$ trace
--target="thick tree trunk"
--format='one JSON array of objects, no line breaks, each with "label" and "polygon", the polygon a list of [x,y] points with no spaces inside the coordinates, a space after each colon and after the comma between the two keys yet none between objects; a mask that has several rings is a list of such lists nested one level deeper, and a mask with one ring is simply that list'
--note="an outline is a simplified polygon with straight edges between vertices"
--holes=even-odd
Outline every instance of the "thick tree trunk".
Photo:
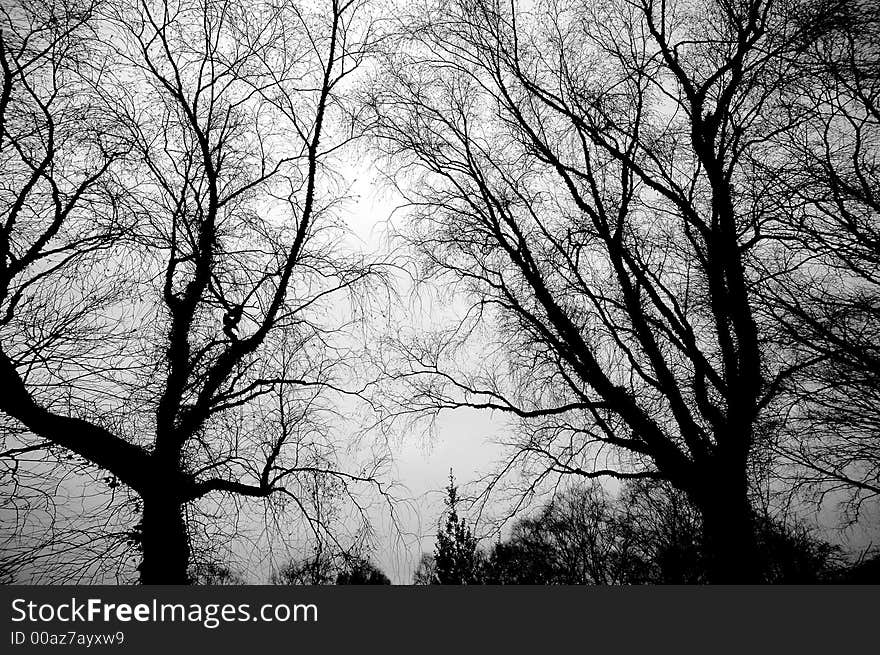
[{"label": "thick tree trunk", "polygon": [[183,516],[183,503],[172,494],[159,491],[143,496],[144,506],[142,528],[142,562],[140,568],[141,584],[160,584],[181,585],[190,583],[188,575],[189,549],[188,537]]},{"label": "thick tree trunk", "polygon": [[762,580],[758,556],[753,513],[748,498],[745,474],[727,475],[720,474],[705,488],[697,503],[702,513],[704,548],[708,581],[713,584],[759,584]]}]

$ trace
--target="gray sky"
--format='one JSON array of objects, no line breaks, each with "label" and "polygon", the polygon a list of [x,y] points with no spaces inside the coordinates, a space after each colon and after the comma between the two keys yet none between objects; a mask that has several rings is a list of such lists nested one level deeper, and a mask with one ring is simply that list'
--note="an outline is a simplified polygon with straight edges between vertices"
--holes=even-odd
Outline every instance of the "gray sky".
[{"label": "gray sky", "polygon": [[[401,436],[394,446],[395,477],[412,501],[412,511],[400,511],[401,524],[408,534],[400,541],[381,516],[377,518],[376,529],[381,538],[375,560],[395,584],[409,584],[421,553],[433,551],[438,519],[443,509],[444,488],[451,468],[457,481],[463,488],[495,467],[504,453],[495,442],[509,427],[508,418],[496,412],[473,410],[456,410],[441,413],[430,435],[418,430]],[[351,183],[352,200],[347,204],[344,218],[357,244],[367,252],[381,252],[388,247],[389,223],[399,228],[405,219],[405,211],[394,210],[404,201],[381,181],[374,164],[362,158],[358,165],[346,172]],[[842,529],[839,524],[839,515],[833,500],[829,500],[818,514],[808,508],[803,515],[819,527],[824,538],[854,553],[880,543],[880,516],[864,515],[857,525]],[[411,315],[413,324],[431,324],[447,317]],[[435,306],[427,311],[438,311]]]},{"label": "gray sky", "polygon": [[[498,446],[493,443],[507,428],[507,418],[496,413],[474,410],[443,411],[430,430],[418,428],[399,436],[394,443],[394,478],[401,486],[398,493],[412,499],[411,510],[403,507],[399,516],[406,533],[400,540],[383,517],[377,517],[376,531],[380,536],[379,550],[376,554],[377,563],[396,584],[408,584],[422,552],[433,550],[438,518],[442,512],[444,492],[451,468],[458,483],[463,487],[491,469],[501,455]],[[362,158],[358,165],[345,173],[350,181],[352,200],[346,204],[344,218],[356,244],[368,253],[380,253],[388,249],[390,224],[398,228],[405,217],[403,212],[394,210],[404,201],[382,181],[373,163]],[[414,325],[434,322],[444,317],[408,315]]]},{"label": "gray sky", "polygon": [[[374,518],[377,547],[373,559],[395,584],[409,584],[421,553],[433,551],[438,519],[443,508],[443,491],[451,468],[460,486],[466,487],[481,475],[491,471],[503,454],[495,443],[508,429],[507,417],[492,412],[473,410],[457,410],[440,413],[431,430],[417,429],[397,435],[392,443],[394,460],[392,477],[399,485],[395,494],[405,500],[397,510],[398,527],[394,528],[377,504]],[[405,217],[402,212],[393,212],[402,200],[381,184],[372,163],[362,157],[357,166],[341,172],[351,184],[351,199],[344,207],[342,216],[351,232],[351,246],[362,248],[364,252],[381,253],[388,245],[389,220],[399,224]],[[858,527],[845,532],[836,530],[836,514],[830,505],[823,514],[814,518],[825,527],[824,536],[854,551],[880,542],[880,521],[866,517]],[[401,320],[411,319],[413,326],[433,323],[448,318],[436,306],[422,305],[434,308],[422,311],[439,312],[435,317],[400,312]],[[70,509],[94,505],[95,499],[76,498],[76,483],[63,490],[74,494],[66,499]],[[258,583],[267,582],[266,575],[259,574],[248,581]]]}]

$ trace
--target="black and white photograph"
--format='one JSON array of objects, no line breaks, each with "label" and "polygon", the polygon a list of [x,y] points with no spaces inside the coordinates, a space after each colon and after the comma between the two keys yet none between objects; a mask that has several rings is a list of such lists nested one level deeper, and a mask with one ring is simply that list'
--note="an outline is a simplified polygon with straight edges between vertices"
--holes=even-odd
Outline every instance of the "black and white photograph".
[{"label": "black and white photograph", "polygon": [[[469,587],[460,597],[531,585],[536,602],[555,588],[652,587],[880,585],[880,2],[862,0],[1,0],[0,25],[0,583],[16,588],[11,621],[65,620],[60,610],[26,604],[27,588],[135,588],[210,587],[226,599],[255,586],[296,599],[316,587]],[[11,644],[54,645],[53,635],[12,624]],[[71,615],[126,621],[119,607],[71,604]],[[440,590],[402,596],[414,613]],[[438,627],[453,615],[433,609]]]}]

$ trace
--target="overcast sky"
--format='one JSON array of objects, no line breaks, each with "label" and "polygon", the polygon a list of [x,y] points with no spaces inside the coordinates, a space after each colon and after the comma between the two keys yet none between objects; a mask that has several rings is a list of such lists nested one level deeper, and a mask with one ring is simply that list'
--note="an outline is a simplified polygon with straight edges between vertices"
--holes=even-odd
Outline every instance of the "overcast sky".
[{"label": "overcast sky", "polygon": [[[410,584],[421,553],[433,551],[438,519],[443,509],[444,489],[448,483],[450,468],[454,471],[456,482],[465,488],[498,464],[504,453],[496,442],[509,428],[508,418],[496,412],[473,410],[457,410],[440,413],[431,435],[420,429],[401,436],[394,449],[394,478],[412,501],[410,511],[402,507],[399,518],[407,533],[400,537],[382,517],[377,517],[378,550],[375,555],[376,562],[396,584]],[[403,199],[382,182],[375,163],[361,157],[346,173],[350,182],[352,199],[345,207],[344,218],[357,246],[375,254],[388,251],[391,226],[398,229],[404,225],[406,214],[400,209]],[[880,517],[863,516],[858,525],[840,530],[839,514],[829,500],[820,514],[811,516],[826,539],[854,552],[880,543]],[[413,325],[428,324],[443,320],[443,316],[411,316]]]}]

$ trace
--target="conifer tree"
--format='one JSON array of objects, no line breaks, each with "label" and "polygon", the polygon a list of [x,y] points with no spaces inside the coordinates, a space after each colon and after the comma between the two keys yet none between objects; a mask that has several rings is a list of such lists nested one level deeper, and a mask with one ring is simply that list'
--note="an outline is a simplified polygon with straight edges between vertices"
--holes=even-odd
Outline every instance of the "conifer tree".
[{"label": "conifer tree", "polygon": [[457,506],[459,501],[458,492],[451,470],[447,488],[445,525],[438,531],[435,552],[435,567],[431,584],[479,584],[481,575],[481,558],[477,546],[477,540],[468,526],[466,520],[458,517]]}]

